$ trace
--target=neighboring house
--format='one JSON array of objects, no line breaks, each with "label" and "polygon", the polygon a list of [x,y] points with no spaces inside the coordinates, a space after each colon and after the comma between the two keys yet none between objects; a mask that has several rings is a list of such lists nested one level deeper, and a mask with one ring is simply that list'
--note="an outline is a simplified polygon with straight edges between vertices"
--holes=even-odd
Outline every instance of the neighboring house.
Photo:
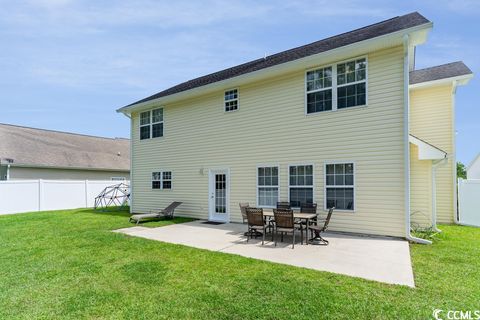
[{"label": "neighboring house", "polygon": [[454,96],[456,87],[467,82],[473,74],[462,62],[421,70],[414,70],[415,48],[426,41],[433,24],[419,13],[412,13],[276,54],[185,82],[117,110],[131,118],[133,212],[144,212],[165,207],[170,201],[183,201],[178,214],[219,221],[242,221],[238,203],[246,201],[255,206],[271,208],[279,201],[290,201],[295,208],[302,202],[316,202],[322,211],[333,205],[337,208],[331,224],[333,230],[411,238],[410,233],[411,213],[421,210],[422,214],[413,214],[413,220],[424,225],[434,222],[435,206],[439,222],[454,223],[455,142],[454,137]]},{"label": "neighboring house", "polygon": [[467,179],[480,179],[480,152],[475,158],[468,166],[466,170],[467,172]]},{"label": "neighboring house", "polygon": [[122,180],[130,178],[130,143],[128,139],[114,138],[116,139],[83,135],[71,133],[25,127],[7,124],[0,124],[0,180],[52,179],[57,180]]}]

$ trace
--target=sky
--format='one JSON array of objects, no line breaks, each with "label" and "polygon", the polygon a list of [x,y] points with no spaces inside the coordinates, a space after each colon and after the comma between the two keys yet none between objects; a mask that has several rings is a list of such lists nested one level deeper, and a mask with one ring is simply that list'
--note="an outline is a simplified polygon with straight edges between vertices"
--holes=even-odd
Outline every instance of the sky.
[{"label": "sky", "polygon": [[125,116],[116,113],[116,109],[181,82],[251,60],[417,10],[435,24],[427,43],[417,48],[416,66],[422,68],[462,60],[478,75],[467,85],[458,89],[456,103],[457,159],[468,164],[480,150],[480,58],[480,0],[355,1],[322,1],[318,0],[300,1],[215,1],[164,1],[142,0],[131,1],[87,0],[42,0],[20,1],[0,0],[0,123],[6,123],[109,137],[129,137],[129,121]]}]

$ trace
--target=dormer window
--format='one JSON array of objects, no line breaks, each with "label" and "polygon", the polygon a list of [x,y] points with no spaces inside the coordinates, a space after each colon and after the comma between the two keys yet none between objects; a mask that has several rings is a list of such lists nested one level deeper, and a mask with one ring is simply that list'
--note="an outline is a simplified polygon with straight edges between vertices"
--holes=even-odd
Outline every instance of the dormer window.
[{"label": "dormer window", "polygon": [[233,89],[225,91],[224,96],[224,102],[225,112],[229,112],[238,110],[239,105],[238,102],[238,90],[236,89]]}]

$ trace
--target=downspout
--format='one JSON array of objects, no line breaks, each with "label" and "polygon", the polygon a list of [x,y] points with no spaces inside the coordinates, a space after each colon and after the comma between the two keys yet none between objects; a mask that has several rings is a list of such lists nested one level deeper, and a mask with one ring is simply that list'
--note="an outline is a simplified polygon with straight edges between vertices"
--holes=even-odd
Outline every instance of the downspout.
[{"label": "downspout", "polygon": [[132,181],[133,173],[133,119],[130,114],[124,113],[125,116],[130,119],[130,180],[129,178],[130,184],[129,182],[130,189],[129,210],[132,215],[133,211],[132,213],[133,203],[133,185]]},{"label": "downspout", "polygon": [[451,155],[453,170],[453,185],[454,191],[453,195],[454,213],[454,221],[456,224],[460,224],[458,212],[458,204],[457,200],[458,194],[458,184],[457,179],[458,181],[456,166],[456,141],[455,118],[455,98],[457,86],[457,81],[454,81],[452,87],[452,98],[451,96],[452,104],[452,144],[453,148]]},{"label": "downspout", "polygon": [[437,232],[442,232],[441,230],[437,228],[437,220],[436,201],[437,197],[436,196],[436,171],[438,167],[447,163],[448,158],[446,156],[445,158],[440,160],[434,161],[432,161],[432,226],[434,231]]},{"label": "downspout", "polygon": [[403,36],[404,58],[404,107],[404,169],[405,191],[404,189],[405,197],[405,231],[406,239],[413,242],[423,244],[431,244],[432,242],[425,239],[418,238],[411,235],[410,206],[410,154],[409,131],[409,71],[409,34]]},{"label": "downspout", "polygon": [[10,164],[8,164],[7,166],[6,177],[7,182],[10,178]]}]

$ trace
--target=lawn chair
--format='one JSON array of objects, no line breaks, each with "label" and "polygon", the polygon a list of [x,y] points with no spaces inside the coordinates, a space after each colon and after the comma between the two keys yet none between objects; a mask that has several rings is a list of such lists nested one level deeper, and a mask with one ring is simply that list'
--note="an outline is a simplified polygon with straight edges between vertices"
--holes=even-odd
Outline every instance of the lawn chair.
[{"label": "lawn chair", "polygon": [[249,203],[247,202],[243,202],[245,203],[239,203],[239,205],[242,217],[242,223],[245,223],[247,220],[246,208],[249,207]]},{"label": "lawn chair", "polygon": [[[283,243],[283,233],[292,233],[292,249],[294,249],[295,237],[295,231],[297,228],[295,224],[294,217],[292,209],[273,209],[275,224],[275,247],[277,244],[277,242],[278,232],[282,233],[281,234],[281,240]],[[303,244],[303,232],[301,232],[302,242]]]},{"label": "lawn chair", "polygon": [[309,229],[314,232],[315,236],[309,240],[309,242],[315,245],[328,245],[329,241],[321,237],[321,233],[326,231],[328,227],[332,215],[335,208],[333,207],[329,209],[328,213],[323,225],[313,225],[309,226]]},{"label": "lawn chair", "polygon": [[167,219],[173,219],[174,215],[174,211],[178,206],[182,204],[182,202],[172,202],[171,204],[164,209],[161,210],[157,212],[153,212],[145,214],[136,214],[131,216],[129,220],[129,222],[136,221],[137,226],[141,220],[148,219],[158,219],[162,218]]},{"label": "lawn chair", "polygon": [[[248,244],[249,238],[256,237],[258,231],[261,230],[262,232],[262,245],[264,244],[266,231],[268,227],[268,223],[265,221],[262,208],[246,207],[246,211],[248,223],[248,228],[246,236],[247,236],[247,242]],[[273,239],[273,232],[272,237]]]},{"label": "lawn chair", "polygon": [[276,204],[276,208],[279,209],[291,209],[291,205],[290,202],[287,202],[283,201],[281,202],[277,202]]}]

